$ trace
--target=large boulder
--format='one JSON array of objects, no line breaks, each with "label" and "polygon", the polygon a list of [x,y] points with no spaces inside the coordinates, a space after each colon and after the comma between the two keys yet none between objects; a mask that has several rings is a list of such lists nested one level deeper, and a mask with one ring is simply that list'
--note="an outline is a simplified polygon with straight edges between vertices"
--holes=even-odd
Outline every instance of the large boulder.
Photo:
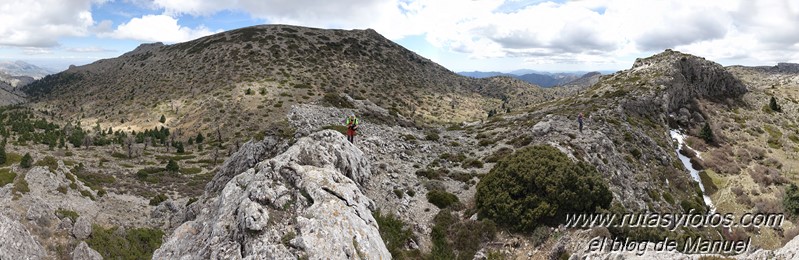
[{"label": "large boulder", "polygon": [[[387,259],[391,257],[379,235],[377,223],[371,215],[375,204],[364,195],[359,186],[367,181],[371,175],[370,166],[360,150],[348,142],[342,134],[329,129],[301,138],[285,152],[272,159],[261,162],[230,179],[217,196],[208,198],[195,220],[184,223],[174,231],[154,254],[153,259],[286,259],[306,257],[310,259]],[[238,156],[253,156],[241,151]],[[220,174],[231,170],[220,169]]]},{"label": "large boulder", "polygon": [[75,248],[71,254],[72,259],[75,260],[102,260],[103,258],[98,252],[89,247],[87,243],[82,241],[81,241],[79,245]]},{"label": "large boulder", "polygon": [[41,259],[46,257],[45,249],[39,244],[25,228],[22,224],[5,216],[0,213],[0,258],[5,259]]},{"label": "large boulder", "polygon": [[91,235],[92,231],[92,227],[90,222],[88,218],[84,216],[79,216],[76,220],[72,230],[72,233],[74,237],[80,240],[84,240],[86,239]]}]

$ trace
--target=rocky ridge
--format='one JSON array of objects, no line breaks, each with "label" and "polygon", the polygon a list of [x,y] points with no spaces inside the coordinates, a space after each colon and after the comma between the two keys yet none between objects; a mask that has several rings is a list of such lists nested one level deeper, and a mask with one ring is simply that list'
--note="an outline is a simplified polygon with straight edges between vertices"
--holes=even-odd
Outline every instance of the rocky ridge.
[{"label": "rocky ridge", "polygon": [[[327,129],[301,138],[285,152],[271,159],[262,162],[231,179],[217,197],[208,197],[205,206],[196,219],[179,226],[154,255],[154,259],[196,258],[254,259],[307,257],[311,259],[340,258],[387,259],[391,257],[384,245],[372,214],[375,209],[374,202],[363,194],[360,188],[372,175],[370,165],[360,150],[351,144],[339,133]],[[237,157],[251,158],[255,154],[242,152],[235,155],[232,161]]]}]

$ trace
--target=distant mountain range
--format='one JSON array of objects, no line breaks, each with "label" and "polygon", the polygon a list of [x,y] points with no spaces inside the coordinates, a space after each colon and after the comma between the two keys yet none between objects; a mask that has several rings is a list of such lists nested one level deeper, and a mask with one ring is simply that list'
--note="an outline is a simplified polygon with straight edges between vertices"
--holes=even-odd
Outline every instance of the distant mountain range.
[{"label": "distant mountain range", "polygon": [[7,74],[11,76],[19,77],[21,76],[30,77],[34,79],[38,79],[42,78],[47,75],[55,73],[56,72],[46,68],[44,68],[22,61],[0,61],[0,73]]},{"label": "distant mountain range", "polygon": [[578,80],[581,82],[589,82],[591,81],[581,80],[584,77],[595,77],[602,74],[608,74],[613,72],[606,73],[600,72],[560,72],[556,73],[544,72],[524,69],[522,70],[516,70],[508,73],[498,72],[483,72],[479,71],[467,72],[457,72],[461,75],[476,78],[485,78],[499,76],[504,76],[516,78],[529,83],[535,84],[542,87],[549,87],[571,85],[577,85],[573,83]]}]

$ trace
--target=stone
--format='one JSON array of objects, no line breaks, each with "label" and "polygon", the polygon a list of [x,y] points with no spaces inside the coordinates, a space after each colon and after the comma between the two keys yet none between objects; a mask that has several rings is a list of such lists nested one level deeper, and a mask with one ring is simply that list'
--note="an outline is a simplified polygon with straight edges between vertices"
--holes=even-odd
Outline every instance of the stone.
[{"label": "stone", "polygon": [[547,121],[541,121],[543,122],[539,122],[534,125],[532,130],[534,135],[538,136],[542,136],[545,135],[549,132],[551,128],[551,124]]},{"label": "stone", "polygon": [[[357,147],[349,143],[342,134],[331,130],[326,130],[301,138],[284,152],[271,159],[255,163],[253,168],[243,170],[227,182],[218,194],[208,198],[194,220],[183,223],[166,238],[164,244],[153,254],[153,259],[217,259],[281,259],[306,257],[310,259],[391,259],[390,255],[379,233],[376,221],[371,215],[375,204],[361,192],[361,185],[367,182],[371,176],[371,167],[364,155]],[[235,160],[242,158],[254,158],[253,153],[259,153],[258,149],[243,149]],[[280,211],[279,217],[270,218],[271,211]],[[217,174],[227,174],[232,170],[222,168]],[[240,166],[226,162],[227,168]],[[215,186],[208,186],[205,194],[214,194],[207,192]],[[287,246],[283,241],[290,241],[291,247]]]},{"label": "stone", "polygon": [[0,255],[2,259],[43,259],[47,257],[45,250],[33,237],[27,229],[19,222],[11,219],[4,215],[0,214]]},{"label": "stone", "polygon": [[71,256],[73,260],[102,260],[103,258],[98,252],[89,247],[87,243],[83,241],[81,241],[79,245],[72,251]]},{"label": "stone", "polygon": [[65,218],[59,223],[58,228],[62,230],[66,230],[71,231],[73,228],[73,223],[71,219],[69,218]]},{"label": "stone", "polygon": [[72,230],[72,233],[74,237],[80,240],[84,240],[86,239],[91,235],[92,231],[92,227],[90,222],[88,218],[84,216],[79,216],[76,221]]}]

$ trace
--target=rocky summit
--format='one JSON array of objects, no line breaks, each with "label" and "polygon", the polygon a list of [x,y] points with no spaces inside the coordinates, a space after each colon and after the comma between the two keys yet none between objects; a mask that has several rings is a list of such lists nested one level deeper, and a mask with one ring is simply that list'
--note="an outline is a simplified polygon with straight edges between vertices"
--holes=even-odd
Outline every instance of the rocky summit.
[{"label": "rocky summit", "polygon": [[[791,63],[768,67],[724,66],[696,55],[670,50],[636,60],[628,69],[605,75],[591,74],[563,86],[542,88],[505,75],[481,79],[460,76],[388,40],[373,30],[329,30],[283,25],[269,25],[237,29],[178,44],[147,43],[119,57],[74,67],[21,86],[0,83],[0,95],[8,106],[0,106],[0,259],[21,259],[725,259],[795,259],[799,230],[794,218],[799,212],[799,120],[799,74]],[[572,217],[580,212],[620,216],[635,214],[731,214],[734,218],[758,213],[774,224],[757,226],[644,226],[642,219],[629,226],[574,225]],[[598,251],[589,246],[596,239],[643,241],[675,240],[680,249],[662,252],[642,246],[640,250]],[[695,255],[681,246],[696,237],[706,241],[750,241],[744,253]],[[346,117],[358,116],[357,134],[348,142]]]},{"label": "rocky summit", "polygon": [[[271,159],[263,161],[233,177],[217,196],[202,198],[205,206],[194,219],[181,225],[154,254],[153,259],[195,258],[200,259],[286,259],[291,258],[332,259],[391,259],[378,230],[377,223],[372,215],[377,206],[359,188],[372,177],[371,166],[358,148],[346,141],[343,135],[335,131],[327,130],[301,138],[283,153]],[[230,159],[256,157],[254,150],[244,149]],[[245,147],[257,145],[248,143]]]}]

